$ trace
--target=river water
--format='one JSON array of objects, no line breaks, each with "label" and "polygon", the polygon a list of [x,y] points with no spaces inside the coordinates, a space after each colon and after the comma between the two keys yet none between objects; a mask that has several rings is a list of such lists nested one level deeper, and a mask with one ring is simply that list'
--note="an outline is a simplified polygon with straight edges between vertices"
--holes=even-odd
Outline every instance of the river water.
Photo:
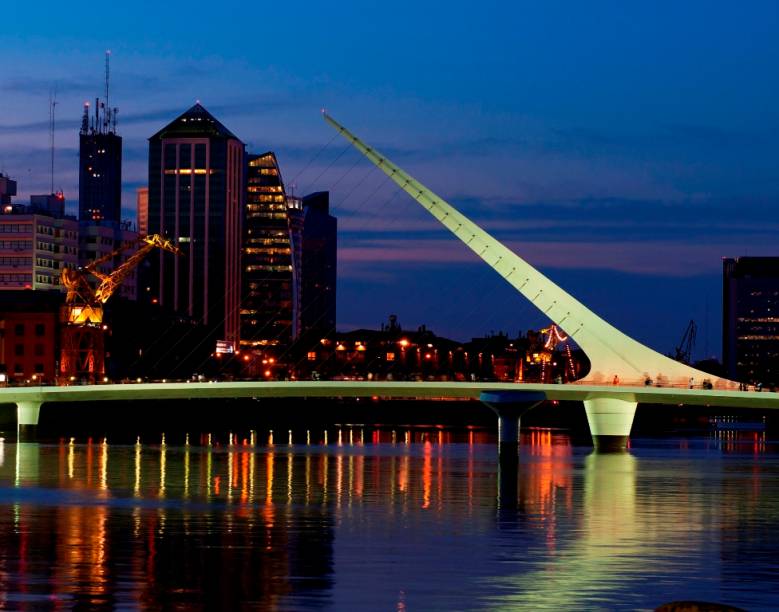
[{"label": "river water", "polygon": [[0,443],[0,609],[101,609],[416,610],[525,609],[529,610],[650,609],[669,601],[694,599],[721,602],[753,610],[779,608],[779,448],[766,441],[764,433],[737,432],[681,439],[633,440],[629,454],[596,454],[561,433],[541,429],[523,432],[517,480],[498,472],[494,433],[477,429],[377,429],[346,427],[302,434],[290,444],[288,434],[262,432],[223,436],[193,435],[185,445],[182,435],[130,445],[112,445],[109,440],[63,440],[56,444]]}]

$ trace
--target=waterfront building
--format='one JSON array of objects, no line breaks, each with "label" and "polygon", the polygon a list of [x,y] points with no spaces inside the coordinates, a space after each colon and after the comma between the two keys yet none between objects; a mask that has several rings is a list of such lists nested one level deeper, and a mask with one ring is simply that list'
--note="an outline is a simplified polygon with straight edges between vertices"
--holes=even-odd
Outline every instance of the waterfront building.
[{"label": "waterfront building", "polygon": [[90,116],[89,105],[85,103],[81,129],[79,133],[79,218],[82,221],[102,221],[119,223],[121,219],[122,139],[116,132],[116,110],[106,109],[105,104],[96,99],[94,115]]},{"label": "waterfront building", "polygon": [[278,163],[274,153],[268,152],[260,155],[249,155],[247,165],[247,192],[243,234],[242,265],[241,349],[257,352],[269,351],[275,355],[280,347],[287,347],[298,332],[295,323],[299,316],[299,277],[301,250],[302,208],[301,199],[287,196]]},{"label": "waterfront building", "polygon": [[779,383],[779,257],[740,257],[723,259],[723,358],[726,374],[729,378],[749,383],[760,383],[764,385],[773,385]]},{"label": "waterfront building", "polygon": [[54,383],[56,374],[57,343],[59,323],[59,310],[64,297],[58,292],[33,292],[21,290],[0,292],[0,382],[19,383]]},{"label": "waterfront building", "polygon": [[304,197],[302,201],[304,214],[302,248],[301,298],[300,302],[301,336],[314,342],[331,337],[335,331],[336,321],[337,224],[337,219],[329,212],[329,192],[324,191],[310,194]]},{"label": "waterfront building", "polygon": [[176,257],[162,251],[149,257],[148,280],[143,284],[149,299],[168,309],[188,316],[208,326],[213,332],[213,347],[220,338],[236,347],[239,339],[240,269],[241,247],[241,217],[245,191],[244,174],[245,151],[243,143],[201,105],[197,103],[149,138],[148,232],[160,234],[172,240],[183,251],[183,256]]}]

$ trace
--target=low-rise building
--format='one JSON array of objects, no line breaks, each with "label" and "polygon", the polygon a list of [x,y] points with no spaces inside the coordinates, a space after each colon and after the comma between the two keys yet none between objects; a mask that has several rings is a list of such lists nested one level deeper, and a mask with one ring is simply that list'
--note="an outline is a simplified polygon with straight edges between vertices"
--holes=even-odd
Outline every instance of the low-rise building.
[{"label": "low-rise building", "polygon": [[53,384],[56,378],[58,353],[59,323],[59,310],[63,300],[62,294],[52,291],[39,291],[35,292],[19,290],[0,292],[0,378],[9,384]]}]

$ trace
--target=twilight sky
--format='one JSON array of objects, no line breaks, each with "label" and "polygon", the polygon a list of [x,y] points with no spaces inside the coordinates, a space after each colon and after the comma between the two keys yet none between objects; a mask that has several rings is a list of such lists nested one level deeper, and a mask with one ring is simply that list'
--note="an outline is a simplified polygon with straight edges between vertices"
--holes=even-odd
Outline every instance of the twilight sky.
[{"label": "twilight sky", "polygon": [[244,141],[251,152],[276,151],[286,184],[298,193],[328,189],[339,224],[338,327],[376,326],[393,312],[408,329],[424,323],[438,333],[460,339],[500,330],[513,334],[545,322],[528,303],[342,141],[320,118],[320,107],[481,224],[612,323],[659,350],[671,352],[692,317],[700,327],[696,357],[720,353],[722,256],[779,254],[779,4],[775,0],[740,3],[712,1],[483,2],[291,3],[118,1],[93,6],[43,0],[36,3],[5,0],[0,69],[0,169],[20,181],[19,201],[48,189],[48,100],[51,89],[57,92],[56,185],[74,206],[77,199],[77,132],[83,102],[103,94],[103,51],[112,49],[111,104],[119,106],[119,130],[124,139],[124,209],[134,218],[134,190],[147,182],[147,138],[198,100]]}]

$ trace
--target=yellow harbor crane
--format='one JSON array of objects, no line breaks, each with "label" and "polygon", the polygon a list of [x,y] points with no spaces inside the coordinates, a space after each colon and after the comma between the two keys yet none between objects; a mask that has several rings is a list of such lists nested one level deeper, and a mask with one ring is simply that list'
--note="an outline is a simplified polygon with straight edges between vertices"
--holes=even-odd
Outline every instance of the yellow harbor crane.
[{"label": "yellow harbor crane", "polygon": [[[170,241],[155,233],[123,246],[79,269],[64,267],[61,274],[62,284],[68,289],[62,316],[60,375],[64,382],[76,379],[85,379],[93,382],[105,374],[103,307],[123,282],[153,248],[158,248],[178,255],[182,252]],[[97,267],[112,260],[124,250],[141,245],[127,260],[110,273],[101,272]],[[100,282],[94,289],[89,281],[89,274]]]}]

